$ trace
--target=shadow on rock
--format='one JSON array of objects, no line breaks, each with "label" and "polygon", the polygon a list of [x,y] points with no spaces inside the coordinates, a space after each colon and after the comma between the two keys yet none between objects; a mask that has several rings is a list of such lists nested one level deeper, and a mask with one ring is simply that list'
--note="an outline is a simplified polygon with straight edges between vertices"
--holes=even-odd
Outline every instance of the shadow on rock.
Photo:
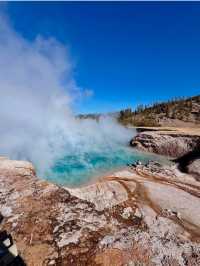
[{"label": "shadow on rock", "polygon": [[[185,173],[190,173],[194,175],[194,177],[200,181],[200,139],[199,139],[196,146],[193,150],[178,158],[172,161],[179,164],[178,165],[179,170]],[[193,165],[191,165],[195,163],[195,161],[197,162],[196,165],[196,172],[195,170]],[[192,168],[194,169],[191,169]]]}]

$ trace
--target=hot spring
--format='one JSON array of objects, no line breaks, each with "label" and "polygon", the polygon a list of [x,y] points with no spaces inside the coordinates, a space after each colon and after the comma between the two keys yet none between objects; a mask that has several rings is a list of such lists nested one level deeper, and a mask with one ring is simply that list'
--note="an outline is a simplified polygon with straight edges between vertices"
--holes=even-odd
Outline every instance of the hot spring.
[{"label": "hot spring", "polygon": [[129,129],[117,123],[116,119],[108,116],[103,116],[97,121],[90,119],[77,120],[76,119],[70,122],[70,135],[69,130],[65,131],[60,131],[60,134],[65,134],[61,137],[62,141],[56,136],[57,142],[53,143],[55,146],[55,153],[48,168],[43,171],[40,175],[53,182],[61,185],[72,186],[78,186],[86,184],[93,181],[97,178],[107,174],[111,171],[115,171],[122,167],[126,167],[126,165],[135,162],[139,160],[144,163],[150,160],[156,159],[157,160],[164,160],[163,157],[146,153],[140,152],[129,146],[130,141],[136,134],[136,129]]},{"label": "hot spring", "polygon": [[[17,160],[27,160],[33,163],[37,171],[38,176],[62,185],[75,186],[84,184],[96,177],[123,166],[136,160],[144,161],[152,157],[137,152],[129,147],[129,141],[135,134],[134,130],[130,130],[118,124],[112,116],[101,117],[98,121],[90,119],[77,119],[76,114],[79,110],[78,104],[93,95],[93,91],[79,86],[74,77],[74,64],[67,48],[53,37],[47,39],[39,35],[30,41],[18,34],[6,18],[0,14],[0,64],[1,68],[0,75],[0,119],[1,123],[0,132],[0,156],[5,156]],[[105,92],[105,98],[107,88],[102,88]]]},{"label": "hot spring", "polygon": [[110,171],[115,171],[122,167],[124,167],[128,164],[135,162],[139,160],[144,163],[150,160],[156,159],[157,161],[164,160],[163,158],[158,156],[142,153],[132,148],[125,145],[123,146],[121,146],[110,149],[109,147],[100,153],[96,152],[92,152],[85,153],[80,156],[67,154],[61,158],[57,160],[52,168],[45,175],[47,179],[51,181],[60,185],[72,186],[78,186],[86,184],[95,180],[96,178],[104,175]]}]

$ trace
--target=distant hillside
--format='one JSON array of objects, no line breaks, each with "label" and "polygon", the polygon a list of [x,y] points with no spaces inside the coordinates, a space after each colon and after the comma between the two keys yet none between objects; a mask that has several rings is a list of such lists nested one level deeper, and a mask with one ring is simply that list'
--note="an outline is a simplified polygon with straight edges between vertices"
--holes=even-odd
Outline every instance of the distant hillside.
[{"label": "distant hillside", "polygon": [[119,122],[125,125],[144,126],[177,126],[192,125],[192,124],[196,125],[200,124],[200,95],[188,98],[174,99],[166,102],[156,103],[151,106],[147,106],[141,105],[138,106],[135,111],[128,109],[120,111],[118,119]]},{"label": "distant hillside", "polygon": [[77,118],[82,119],[93,119],[98,121],[101,115],[102,114],[80,114],[76,116]]},{"label": "distant hillside", "polygon": [[119,112],[111,112],[109,113],[98,113],[84,114],[80,114],[76,116],[79,119],[93,119],[99,121],[100,117],[104,117],[107,116],[112,117],[118,119],[119,115]]}]

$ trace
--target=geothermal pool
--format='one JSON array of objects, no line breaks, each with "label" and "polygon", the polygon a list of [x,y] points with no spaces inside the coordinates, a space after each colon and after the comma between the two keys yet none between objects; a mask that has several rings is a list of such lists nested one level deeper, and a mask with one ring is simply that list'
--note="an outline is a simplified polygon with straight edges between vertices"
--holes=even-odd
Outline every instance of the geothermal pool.
[{"label": "geothermal pool", "polygon": [[114,149],[108,149],[101,153],[97,152],[93,152],[85,153],[77,155],[68,155],[64,156],[57,161],[52,168],[46,175],[48,180],[61,185],[72,186],[70,187],[80,186],[92,181],[96,178],[104,175],[110,171],[115,171],[122,167],[125,167],[127,163],[132,163],[138,160],[142,161],[144,163],[150,160],[164,161],[166,159],[160,156],[140,152],[130,147],[126,146],[122,146]]}]

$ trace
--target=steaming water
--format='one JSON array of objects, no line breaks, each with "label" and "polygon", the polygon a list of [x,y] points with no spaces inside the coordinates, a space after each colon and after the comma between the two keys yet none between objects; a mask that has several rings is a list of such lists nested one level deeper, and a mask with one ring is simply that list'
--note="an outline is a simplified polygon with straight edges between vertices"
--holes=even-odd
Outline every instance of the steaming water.
[{"label": "steaming water", "polygon": [[78,100],[79,104],[83,99],[88,98],[92,91],[78,86],[74,77],[74,65],[67,49],[64,45],[52,37],[47,39],[39,35],[32,41],[26,39],[15,31],[6,18],[0,12],[0,119],[1,123],[0,130],[0,156],[5,156],[14,159],[31,161],[37,169],[37,175],[46,178],[58,184],[76,186],[87,182],[95,176],[99,176],[108,171],[113,170],[139,159],[146,160],[153,157],[140,154],[132,149],[128,148],[128,142],[136,133],[121,126],[111,118],[104,117],[98,121],[90,120],[79,120],[74,116],[73,111]]},{"label": "steaming water", "polygon": [[156,159],[158,161],[166,160],[164,158],[159,156],[147,154],[139,152],[132,148],[124,146],[119,147],[115,147],[115,149],[108,149],[101,153],[95,152],[83,153],[82,157],[74,155],[67,155],[61,158],[55,163],[50,172],[46,174],[47,179],[61,185],[72,186],[79,186],[107,173],[108,171],[117,170],[118,168],[126,166],[127,163],[132,163],[138,160],[142,161],[144,163],[150,160]]}]

